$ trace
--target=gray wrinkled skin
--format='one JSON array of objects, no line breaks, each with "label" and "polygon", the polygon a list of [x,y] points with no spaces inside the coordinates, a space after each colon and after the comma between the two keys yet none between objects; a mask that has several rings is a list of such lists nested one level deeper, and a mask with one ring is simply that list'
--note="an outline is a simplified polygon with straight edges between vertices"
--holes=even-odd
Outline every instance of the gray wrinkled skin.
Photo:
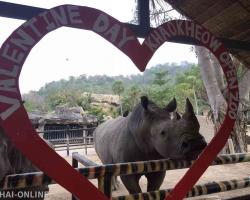
[{"label": "gray wrinkled skin", "polygon": [[[153,160],[165,158],[180,160],[188,160],[195,159],[206,146],[204,139],[199,132],[200,127],[197,119],[194,113],[192,105],[188,99],[186,102],[186,110],[181,118],[177,112],[172,120],[170,117],[170,113],[175,111],[176,107],[176,100],[174,99],[164,108],[160,108],[147,98],[148,97],[141,97],[141,101],[127,117],[117,117],[119,118],[109,120],[97,127],[94,133],[95,148],[99,157],[104,164]],[[139,185],[139,179],[143,174],[138,175],[133,175],[121,176],[122,181],[131,194],[141,192],[141,189]],[[158,190],[163,181],[165,176],[165,172],[157,172],[145,175],[148,181],[147,191]]]},{"label": "gray wrinkled skin", "polygon": [[[1,127],[0,129],[0,181],[4,181],[3,180],[4,177],[10,174],[16,174],[21,173],[34,172],[39,171],[32,163],[32,162],[27,159],[24,155],[22,155],[10,141],[4,133],[3,129]],[[25,191],[33,191],[37,190],[41,191],[44,190],[44,191],[48,190],[48,186],[44,186],[40,187],[32,187],[28,189],[23,189]],[[22,189],[18,189],[15,191],[21,191]],[[50,144],[48,143],[48,145],[52,145]],[[11,191],[13,190],[9,190],[7,191]]]},{"label": "gray wrinkled skin", "polygon": [[0,131],[0,180],[2,180],[2,179],[6,174],[10,174],[11,172],[11,166],[10,162],[8,158],[7,147],[8,149],[8,143],[6,139],[4,137],[3,139],[2,131]]}]

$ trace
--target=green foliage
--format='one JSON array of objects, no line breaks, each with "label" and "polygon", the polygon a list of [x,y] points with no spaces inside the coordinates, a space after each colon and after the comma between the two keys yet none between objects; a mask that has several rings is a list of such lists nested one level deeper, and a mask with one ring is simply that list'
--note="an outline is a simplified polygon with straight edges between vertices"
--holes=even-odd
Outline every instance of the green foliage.
[{"label": "green foliage", "polygon": [[41,111],[43,112],[48,110],[49,108],[49,106],[45,98],[37,93],[38,92],[32,91],[28,94],[26,94],[22,96],[23,100],[24,100],[24,104],[25,108],[28,112],[35,111]]},{"label": "green foliage", "polygon": [[35,104],[31,103],[33,102],[28,101],[24,103],[24,106],[27,112],[30,112],[38,109],[36,107]]},{"label": "green foliage", "polygon": [[56,92],[57,93],[50,93],[47,97],[47,101],[48,99],[50,109],[53,110],[57,107],[56,106],[64,105],[66,104],[71,107],[78,106],[80,105],[82,100],[81,99],[81,93],[78,91],[66,89],[65,90]]},{"label": "green foliage", "polygon": [[180,72],[186,71],[190,69],[193,64],[184,62],[179,65],[175,63],[171,63],[159,64],[155,66],[145,70],[144,74],[139,74],[127,76],[111,76],[103,75],[87,76],[84,74],[77,77],[72,77],[67,80],[63,79],[59,80],[60,81],[55,81],[48,83],[37,92],[41,96],[45,98],[49,96],[65,90],[74,91],[78,91],[80,94],[84,92],[92,93],[107,94],[113,94],[112,86],[114,82],[118,81],[122,81],[125,89],[134,85],[145,86],[152,84],[152,83],[155,78],[155,72],[164,71],[168,71],[168,77],[170,78],[169,83],[174,84],[176,75]]},{"label": "green foliage", "polygon": [[84,110],[90,110],[92,100],[91,93],[85,93],[80,99],[80,103],[79,104],[83,109]]},{"label": "green foliage", "polygon": [[119,97],[120,105],[120,114],[123,115],[123,108],[121,100],[121,95],[124,91],[125,90],[124,85],[122,81],[115,81],[112,86],[112,89],[115,95],[116,93]]},{"label": "green foliage", "polygon": [[247,71],[248,70],[244,65],[240,64],[237,66],[236,65],[237,75],[237,80],[240,81],[241,79]]},{"label": "green foliage", "polygon": [[176,79],[176,84],[183,83],[187,83],[192,87],[194,87],[198,89],[204,88],[203,85],[202,81],[200,77],[200,68],[198,66],[194,65],[190,68],[190,69],[184,72],[180,73],[177,74]]},{"label": "green foliage", "polygon": [[154,72],[154,77],[153,84],[161,86],[167,83],[170,79],[168,77],[167,79],[168,71],[161,69],[159,70]]},{"label": "green foliage", "polygon": [[178,111],[182,113],[184,113],[185,109],[185,104],[187,96],[188,97],[194,107],[194,105],[193,90],[191,86],[189,85],[191,84],[185,83],[180,83],[176,85],[174,90],[175,92],[175,96],[178,103]]},{"label": "green foliage", "polygon": [[174,96],[173,89],[169,86],[165,85],[165,86],[154,85],[147,87],[147,93],[146,93],[150,98],[151,99],[159,106],[164,107]]},{"label": "green foliage", "polygon": [[148,96],[158,105],[162,107],[164,107],[173,96],[173,92],[172,88],[173,86],[169,83],[170,79],[169,74],[168,76],[168,71],[164,70],[160,69],[162,70],[155,71],[153,75],[154,75],[154,78],[152,82],[153,84],[148,86],[145,91]]},{"label": "green foliage", "polygon": [[96,116],[99,122],[103,122],[104,121],[104,117],[106,114],[106,113],[102,111],[102,108],[94,106],[90,106],[89,111],[88,109],[88,113],[93,115]]},{"label": "green foliage", "polygon": [[204,109],[208,109],[207,105],[204,103],[207,102],[207,97],[205,88],[202,81],[200,77],[200,69],[197,65],[193,65],[189,70],[182,72],[176,75],[175,93],[178,103],[178,108],[180,112],[184,112],[185,100],[188,97],[191,101],[195,109],[195,100],[197,100],[198,107],[200,108],[199,110],[200,114]]},{"label": "green foliage", "polygon": [[125,89],[122,81],[115,81],[112,85],[112,90],[114,93],[115,94],[119,95],[120,97],[123,92],[124,92],[124,88]]},{"label": "green foliage", "polygon": [[140,99],[141,94],[142,96],[142,91],[140,87],[137,85],[133,85],[135,86],[132,86],[126,89],[122,97],[122,102],[124,111],[132,111],[133,107],[137,104]]}]

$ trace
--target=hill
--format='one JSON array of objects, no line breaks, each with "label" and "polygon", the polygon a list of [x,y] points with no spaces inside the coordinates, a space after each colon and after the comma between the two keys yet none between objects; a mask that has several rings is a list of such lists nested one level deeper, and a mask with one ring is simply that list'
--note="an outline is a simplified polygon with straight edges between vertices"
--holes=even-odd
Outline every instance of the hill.
[{"label": "hill", "polygon": [[127,76],[112,76],[102,75],[88,76],[84,74],[77,77],[70,76],[68,80],[62,79],[59,81],[55,81],[48,83],[40,89],[37,93],[42,96],[47,96],[51,93],[57,91],[61,91],[67,89],[80,91],[85,92],[104,94],[113,94],[112,87],[112,83],[119,80],[123,82],[125,87],[128,87],[132,85],[146,85],[151,84],[154,78],[155,72],[162,71],[167,71],[172,83],[175,81],[175,78],[178,73],[181,73],[191,68],[195,64],[186,62],[182,62],[181,64],[171,63],[159,64],[150,68],[145,70],[144,74],[139,74]]},{"label": "hill", "polygon": [[[182,62],[181,64],[171,63],[159,64],[148,69],[147,68],[143,74],[138,74],[127,76],[112,76],[102,75],[88,76],[84,74],[77,77],[72,76],[67,79],[61,79],[61,80],[48,83],[37,91],[33,91],[22,95],[25,102],[25,106],[28,111],[32,111],[36,110],[43,111],[49,111],[54,110],[57,106],[66,104],[69,106],[82,106],[84,110],[92,110],[93,114],[99,113],[101,106],[93,108],[91,105],[92,99],[91,94],[114,94],[112,87],[115,82],[121,82],[123,87],[122,102],[126,109],[131,109],[141,94],[146,94],[151,96],[154,101],[163,105],[171,98],[175,96],[185,102],[185,96],[192,94],[192,84],[179,84],[177,89],[176,83],[183,83],[186,76],[191,75],[195,75],[196,79],[198,74],[198,67],[194,63]],[[112,110],[111,113],[118,113],[118,110]],[[178,92],[174,91],[178,89]]]}]

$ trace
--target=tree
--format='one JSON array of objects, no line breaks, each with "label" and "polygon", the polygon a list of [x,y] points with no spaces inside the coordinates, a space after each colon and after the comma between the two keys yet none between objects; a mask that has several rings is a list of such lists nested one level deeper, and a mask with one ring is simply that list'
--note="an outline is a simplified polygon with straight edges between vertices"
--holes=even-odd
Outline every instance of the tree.
[{"label": "tree", "polygon": [[[204,98],[204,95],[205,89],[200,76],[200,70],[198,66],[197,65],[193,65],[191,69],[188,70],[183,73],[178,74],[176,80],[176,85],[185,83],[186,84],[187,84],[186,88],[189,90],[191,90],[191,94],[189,94],[189,96],[193,96],[194,103],[195,103],[196,112],[197,116],[199,113],[199,108],[198,101],[202,98]],[[180,87],[176,87],[177,90]],[[207,98],[206,98],[202,100],[207,100]],[[181,87],[180,88],[181,90]],[[200,92],[197,92],[198,91]]]},{"label": "tree", "polygon": [[97,117],[99,123],[102,123],[104,121],[104,117],[106,114],[107,113],[103,112],[102,108],[95,106],[90,106],[89,111],[88,109],[88,113],[93,115]]},{"label": "tree", "polygon": [[[209,51],[203,47],[199,47],[195,47],[195,48],[198,59],[198,64],[201,70],[201,74],[207,93],[209,103],[211,108],[212,118],[215,125],[215,130],[217,131],[221,124],[224,118],[227,106],[226,99],[227,98],[225,85],[222,71],[215,57],[209,53]],[[237,117],[235,126],[231,134],[229,144],[231,140],[234,148],[229,148],[231,145],[227,144],[222,152],[224,153],[245,152],[247,151],[246,136],[247,111],[247,106],[249,103],[249,98],[250,86],[249,82],[250,76],[250,71],[246,68],[245,71],[241,76],[239,82],[239,95],[240,103]],[[234,57],[234,62],[239,69],[239,63]]]},{"label": "tree", "polygon": [[50,109],[53,110],[58,106],[66,104],[67,102],[64,94],[60,92],[56,92],[58,93],[53,93],[49,94],[47,100],[48,98]]},{"label": "tree", "polygon": [[159,70],[154,72],[154,77],[153,84],[155,84],[161,86],[167,83],[168,83],[169,79],[167,76],[168,75],[168,71],[166,70],[161,69]]},{"label": "tree", "polygon": [[126,89],[123,95],[122,99],[123,107],[125,111],[132,111],[132,110],[138,102],[142,93],[142,92],[141,88],[137,85],[133,85],[135,86],[132,86]]},{"label": "tree", "polygon": [[174,87],[174,92],[173,90],[174,96],[175,96],[178,103],[178,107],[177,108],[179,112],[184,113],[185,109],[185,106],[186,98],[189,97],[189,100],[192,102],[194,102],[194,98],[192,98],[193,91],[190,85],[191,84],[189,84],[185,82],[177,84]]},{"label": "tree", "polygon": [[22,95],[22,97],[25,103],[24,104],[25,107],[28,112],[31,112],[36,110],[44,112],[48,111],[48,105],[44,97],[40,95],[34,91],[32,91],[27,94]]},{"label": "tree", "polygon": [[174,95],[173,90],[173,89],[169,83],[170,79],[168,75],[168,71],[164,70],[158,70],[153,72],[154,78],[152,82],[154,84],[149,85],[146,89],[145,93],[155,102],[160,106],[165,106],[169,100],[173,98]]},{"label": "tree", "polygon": [[139,100],[139,98],[141,94],[141,90],[138,86],[134,85],[136,86],[132,86],[129,90],[129,96],[131,97],[131,101],[132,107],[135,107]]},{"label": "tree", "polygon": [[122,81],[115,81],[112,86],[112,89],[115,95],[116,93],[119,97],[120,107],[120,114],[123,115],[123,111],[121,99],[121,95],[124,91],[124,89],[125,89]]},{"label": "tree", "polygon": [[84,110],[89,110],[91,107],[92,98],[91,93],[84,93],[80,99],[80,105],[83,109]]},{"label": "tree", "polygon": [[[206,90],[209,102],[211,109],[213,121],[215,125],[215,130],[217,130],[224,118],[227,105],[226,98],[227,98],[226,93],[225,82],[223,76],[222,70],[216,58],[212,55],[203,47],[194,47],[198,58],[198,64],[201,70],[201,74]],[[249,110],[249,98],[250,86],[249,81],[250,77],[250,73],[249,69],[244,69],[245,73],[240,77],[239,86],[239,95],[240,101],[238,113],[235,126],[231,134],[230,142],[231,140],[234,147],[230,149],[228,143],[223,151],[223,153],[245,152],[247,151],[246,136],[247,110]],[[152,0],[153,4],[161,5],[164,0]],[[159,14],[162,16],[162,12],[160,13],[155,12],[154,19],[159,18]],[[239,69],[239,64],[235,58],[233,59]],[[158,9],[155,5],[154,10],[162,11],[162,9]],[[163,18],[165,19],[170,18],[165,16]],[[156,25],[159,25],[159,21],[157,21]],[[169,12],[165,8],[164,11]]]},{"label": "tree", "polygon": [[71,89],[69,89],[65,88],[64,90],[60,91],[53,93],[55,92],[50,92],[47,97],[47,101],[49,102],[50,108],[50,109],[54,110],[56,106],[64,105],[66,104],[71,107],[77,106],[81,106],[82,101],[81,98],[81,92],[77,90]]}]

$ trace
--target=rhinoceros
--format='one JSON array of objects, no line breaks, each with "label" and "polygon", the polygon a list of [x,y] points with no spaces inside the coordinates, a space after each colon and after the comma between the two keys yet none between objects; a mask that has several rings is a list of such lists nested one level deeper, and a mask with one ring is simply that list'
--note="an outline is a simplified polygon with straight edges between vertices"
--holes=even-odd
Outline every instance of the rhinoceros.
[{"label": "rhinoceros", "polygon": [[[13,174],[23,173],[32,172],[36,172],[40,170],[32,164],[32,162],[25,157],[6,136],[3,129],[0,126],[0,182],[3,181],[3,178],[8,175]],[[23,191],[48,191],[48,186],[44,185],[44,186],[31,187],[29,188],[8,190],[6,191],[14,192]],[[45,142],[52,148],[53,148],[52,144],[46,141]],[[36,198],[39,199],[45,199],[42,197],[40,198]],[[25,199],[27,198],[22,198]]]},{"label": "rhinoceros", "polygon": [[[192,105],[188,99],[186,100],[185,113],[181,116],[177,114],[171,119],[171,113],[175,111],[177,106],[175,98],[171,101],[163,108],[158,107],[153,101],[149,100],[146,96],[141,96],[141,102],[137,104],[131,113],[126,117],[121,116],[117,118],[109,120],[99,125],[94,132],[94,140],[96,152],[103,164],[107,164],[153,160],[160,159],[189,160],[196,159],[199,154],[207,145],[203,137],[199,132],[200,125],[194,113]],[[146,176],[148,182],[147,191],[151,191],[158,190],[164,180],[165,172],[156,172],[147,174],[127,175],[121,176],[121,179],[130,194],[142,192],[138,182],[142,175]]]}]

